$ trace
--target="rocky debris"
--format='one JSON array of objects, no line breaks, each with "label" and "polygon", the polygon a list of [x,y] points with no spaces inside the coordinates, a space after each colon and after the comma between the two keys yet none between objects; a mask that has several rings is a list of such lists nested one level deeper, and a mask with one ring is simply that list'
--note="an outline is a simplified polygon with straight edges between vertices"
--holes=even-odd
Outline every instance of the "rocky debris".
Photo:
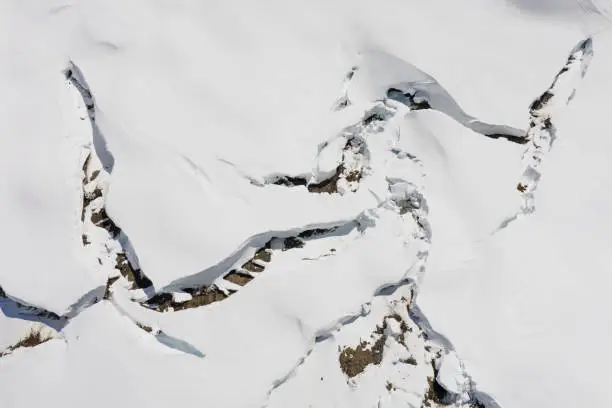
[{"label": "rocky debris", "polygon": [[523,203],[521,211],[524,215],[535,211],[534,193],[541,178],[539,167],[543,158],[552,147],[557,136],[556,128],[553,122],[562,108],[569,104],[575,95],[578,85],[585,76],[593,56],[593,43],[591,38],[587,38],[576,45],[572,50],[565,64],[557,74],[549,88],[533,101],[529,108],[530,122],[527,134],[528,146],[523,156],[523,161],[526,166],[521,180],[516,187],[523,197]]},{"label": "rocky debris", "polygon": [[103,299],[108,300],[111,298],[111,286],[120,278],[118,277],[112,277],[108,279],[106,284],[105,291]]},{"label": "rocky debris", "polygon": [[366,140],[369,136],[383,131],[388,121],[395,115],[396,111],[391,107],[382,102],[377,102],[368,110],[364,114],[359,122],[346,127],[331,141],[324,142],[320,145],[317,160],[322,160],[321,156],[325,156],[326,149],[335,149],[337,145],[333,141],[342,141],[343,145],[340,153],[341,157],[334,168],[328,164],[324,166],[327,170],[325,179],[320,179],[321,175],[315,172],[308,176],[273,175],[265,178],[264,184],[271,184],[289,187],[305,186],[309,192],[317,194],[345,194],[349,192],[355,192],[359,189],[360,181],[369,171],[370,154]]},{"label": "rocky debris", "polygon": [[235,271],[230,271],[230,273],[229,273],[222,278],[237,285],[242,286],[243,286],[250,282],[250,281],[254,279],[253,276]]},{"label": "rocky debris", "polygon": [[152,333],[153,332],[153,328],[151,327],[138,322],[134,323],[141,329],[146,332],[148,333]]},{"label": "rocky debris", "polygon": [[174,311],[178,311],[208,305],[225,299],[229,296],[215,286],[211,285],[212,286],[204,286],[197,289],[184,289],[184,291],[190,294],[192,298],[190,300],[183,302],[175,302],[172,294],[166,293],[159,293],[141,304],[146,307],[161,312]]},{"label": "rocky debris", "polygon": [[[383,319],[382,324],[376,327],[375,331],[371,335],[370,341],[361,340],[360,344],[355,347],[342,347],[339,357],[340,368],[349,379],[361,374],[369,365],[378,365],[382,362],[383,356],[383,350],[389,336],[389,319],[396,321],[399,325],[399,332],[393,335],[396,341],[406,347],[405,338],[405,334],[412,331],[404,321],[400,315],[395,313],[387,316]],[[413,359],[415,366],[417,361]]]},{"label": "rocky debris", "polygon": [[307,186],[308,191],[312,193],[323,193],[332,194],[338,192],[338,181],[344,169],[343,165],[339,165],[336,169],[335,173],[330,177],[318,183],[312,183]]},{"label": "rocky debris", "polygon": [[284,245],[282,250],[285,251],[297,248],[301,248],[305,245],[304,241],[298,238],[294,237],[289,237],[285,239],[284,239],[283,243]]},{"label": "rocky debris", "polygon": [[[314,240],[336,230],[336,228],[314,228],[316,229],[305,230],[292,237],[288,237],[283,239],[275,238],[270,239],[264,246],[256,250],[252,258],[243,263],[239,268],[235,267],[222,276],[222,280],[238,286],[244,286],[251,282],[260,273],[264,272],[268,263],[272,262],[274,251],[286,251],[303,248],[308,240]],[[237,288],[224,289],[222,283],[217,283],[198,287],[185,288],[181,290],[191,295],[191,299],[184,301],[176,301],[171,293],[158,293],[140,304],[145,307],[161,312],[176,311],[208,305],[225,299],[235,293]],[[124,254],[117,254],[117,263],[123,276],[130,281],[137,282],[134,278],[138,276],[139,270],[132,269]],[[141,275],[140,280],[147,278]],[[144,280],[145,283],[150,281]]]},{"label": "rocky debris", "polygon": [[308,182],[307,178],[301,177],[294,177],[284,175],[286,176],[279,176],[271,177],[267,182],[267,184],[271,184],[284,186],[288,187],[303,186],[307,186]]},{"label": "rocky debris", "polygon": [[431,407],[448,406],[454,404],[457,396],[448,392],[436,379],[438,375],[438,370],[435,362],[433,359],[431,363],[433,371],[433,376],[429,376],[427,379],[428,387],[423,402],[422,407]]},{"label": "rocky debris", "polygon": [[371,344],[363,340],[357,347],[346,347],[340,352],[339,359],[340,368],[349,379],[361,374],[369,364],[377,365],[381,363],[383,356],[383,348],[386,341],[386,335],[381,335]]},{"label": "rocky debris", "polygon": [[135,269],[129,261],[129,260],[125,252],[120,252],[116,254],[115,261],[115,267],[125,279],[132,283],[131,289],[142,289],[147,288],[152,286],[152,282],[144,275],[140,269]]}]

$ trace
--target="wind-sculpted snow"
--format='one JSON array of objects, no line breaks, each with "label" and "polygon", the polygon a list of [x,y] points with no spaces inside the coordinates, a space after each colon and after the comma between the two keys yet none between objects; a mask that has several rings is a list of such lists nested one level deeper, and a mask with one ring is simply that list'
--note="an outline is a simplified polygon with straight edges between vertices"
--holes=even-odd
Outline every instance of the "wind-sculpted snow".
[{"label": "wind-sculpted snow", "polygon": [[434,78],[413,65],[388,54],[377,51],[375,52],[366,52],[361,55],[361,62],[353,72],[346,86],[349,100],[375,100],[387,97],[407,105],[412,109],[432,109],[442,112],[473,131],[492,138],[504,138],[517,143],[526,143],[525,131],[504,125],[489,124],[466,113],[442,85]]},{"label": "wind-sculpted snow", "polygon": [[[0,170],[0,223],[3,227],[0,279],[0,403],[15,408],[55,405],[99,407],[194,405],[235,408],[456,407],[462,408],[610,406],[605,367],[612,365],[604,340],[610,337],[608,272],[612,200],[604,187],[611,183],[606,95],[612,94],[609,80],[611,32],[590,22],[605,21],[605,2],[470,0],[459,2],[391,0],[380,6],[365,0],[247,2],[77,0],[70,4],[9,1],[0,14],[5,41],[0,43]],[[528,103],[545,88],[572,43],[592,35],[599,51],[583,80],[590,53],[589,40],[575,48],[566,68],[527,114]],[[537,184],[537,213],[491,236],[490,232],[532,194]],[[518,194],[515,185],[527,166],[543,177],[520,180],[526,191]],[[567,112],[563,108],[580,81],[580,89]]]}]

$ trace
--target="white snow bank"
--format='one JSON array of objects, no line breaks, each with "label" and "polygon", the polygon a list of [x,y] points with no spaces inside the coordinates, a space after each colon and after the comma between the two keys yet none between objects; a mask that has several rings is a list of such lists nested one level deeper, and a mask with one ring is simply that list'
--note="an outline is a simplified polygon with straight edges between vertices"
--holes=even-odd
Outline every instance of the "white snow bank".
[{"label": "white snow bank", "polygon": [[[59,400],[69,406],[88,405],[94,407],[102,407],[109,403],[115,405],[146,403],[155,405],[155,401],[174,401],[179,395],[187,401],[195,399],[198,388],[197,365],[201,360],[168,348],[157,342],[153,336],[140,329],[128,319],[124,317],[107,301],[92,307],[77,317],[64,330],[65,342],[54,340],[21,353],[14,353],[0,360],[0,368],[3,372],[3,401],[10,406],[35,406]],[[120,388],[111,388],[104,398],[91,398],[100,392],[100,384],[106,384],[110,380]],[[18,385],[22,383],[36,384],[36,392],[27,392]],[[169,381],[167,376],[160,373],[172,374],[173,380]],[[70,392],[66,392],[66,384],[70,384]],[[129,393],[121,391],[129,389]]]},{"label": "white snow bank", "polygon": [[[579,86],[575,97],[554,123],[558,131],[554,149],[543,165],[535,215],[520,219],[497,234],[473,245],[473,257],[454,267],[442,269],[432,262],[419,301],[433,326],[453,342],[480,389],[489,393],[503,406],[559,406],[610,406],[610,397],[605,390],[612,378],[605,368],[612,363],[612,354],[601,341],[612,336],[612,320],[603,311],[612,307],[607,294],[612,287],[609,275],[609,232],[612,225],[612,197],[604,186],[609,185],[611,171],[609,160],[612,144],[607,136],[608,120],[605,100],[612,90],[607,79],[612,62],[608,53],[612,37],[607,33],[595,37],[595,54],[590,71]],[[497,196],[484,193],[473,198],[486,203],[486,209],[497,207]],[[432,210],[431,220],[435,222],[436,212]],[[437,256],[434,244],[432,259]]]},{"label": "white snow bank", "polygon": [[0,271],[0,284],[7,294],[26,303],[36,305],[61,314],[85,292],[103,283],[103,278],[88,273],[84,262],[79,259],[80,243],[80,223],[81,183],[80,176],[81,144],[85,142],[80,132],[88,126],[74,112],[74,101],[62,76],[63,55],[38,38],[49,38],[48,32],[27,16],[17,12],[3,13],[1,25],[11,40],[0,43],[0,60],[5,61],[0,67],[0,87],[2,91],[0,106],[0,186],[0,224],[3,230],[0,240],[0,256],[2,260]]}]

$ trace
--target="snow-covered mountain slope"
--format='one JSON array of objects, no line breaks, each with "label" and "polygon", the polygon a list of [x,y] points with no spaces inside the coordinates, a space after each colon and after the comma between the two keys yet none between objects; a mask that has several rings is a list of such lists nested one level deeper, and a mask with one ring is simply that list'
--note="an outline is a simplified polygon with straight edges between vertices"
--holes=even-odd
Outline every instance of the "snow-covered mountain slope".
[{"label": "snow-covered mountain slope", "polygon": [[0,0],[0,86],[0,223],[4,228],[0,250],[0,400],[2,407],[169,405],[201,402],[214,407],[608,407],[612,399],[606,391],[612,358],[606,342],[612,335],[609,268],[612,219],[611,168],[606,99],[612,90],[612,2],[595,0],[335,1],[94,0],[41,2]]}]

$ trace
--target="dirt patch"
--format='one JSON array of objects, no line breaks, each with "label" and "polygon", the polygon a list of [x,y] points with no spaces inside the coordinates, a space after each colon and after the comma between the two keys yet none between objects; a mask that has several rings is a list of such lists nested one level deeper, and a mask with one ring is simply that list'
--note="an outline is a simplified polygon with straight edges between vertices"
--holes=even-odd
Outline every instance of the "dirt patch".
[{"label": "dirt patch", "polygon": [[305,244],[304,241],[296,237],[289,237],[284,239],[283,244],[283,249],[281,250],[285,251],[297,248],[303,248]]},{"label": "dirt patch", "polygon": [[309,183],[308,179],[303,177],[281,176],[273,178],[266,183],[270,184],[279,185],[287,187],[305,186],[310,193],[315,193],[320,194],[324,193],[333,194],[338,192],[337,184],[344,170],[344,167],[341,163],[336,169],[335,173],[330,177],[317,183]]},{"label": "dirt patch", "polygon": [[225,299],[229,296],[214,286],[210,286],[199,290],[199,291],[192,293],[192,299],[188,301],[180,303],[175,303],[171,306],[176,310],[182,310],[201,306],[206,305],[220,301]]},{"label": "dirt patch", "polygon": [[303,231],[297,235],[299,238],[308,239],[322,235],[328,233],[335,231],[337,228],[335,227],[327,229],[319,228]]},{"label": "dirt patch", "polygon": [[423,401],[422,407],[448,406],[453,404],[455,400],[454,395],[450,393],[436,380],[439,371],[436,366],[435,361],[432,361],[433,375],[427,378],[428,388]]},{"label": "dirt patch", "polygon": [[108,216],[105,209],[103,208],[96,212],[92,212],[91,217],[91,222],[98,227],[102,228],[108,231],[110,235],[114,238],[118,236],[121,230]]},{"label": "dirt patch", "polygon": [[405,334],[408,332],[412,332],[412,329],[407,326],[406,322],[402,319],[400,315],[396,313],[385,317],[384,321],[382,326],[377,326],[376,333],[381,335],[385,335],[384,334],[387,328],[387,324],[386,319],[390,318],[397,321],[400,325],[400,333],[397,337],[397,341],[401,343],[401,344],[405,344]]},{"label": "dirt patch", "polygon": [[271,180],[271,184],[284,186],[289,187],[302,186],[306,186],[308,182],[307,178],[301,177],[284,176],[280,176]]},{"label": "dirt patch", "polygon": [[307,187],[308,191],[312,193],[326,193],[331,194],[339,192],[337,186],[340,176],[344,170],[344,166],[342,164],[337,167],[334,175],[329,178],[318,183],[309,184]]},{"label": "dirt patch", "polygon": [[[271,263],[272,253],[270,249],[272,241],[272,239],[265,244],[265,246],[257,250],[254,256],[244,264],[241,267],[242,269],[250,272],[254,272],[259,273],[264,271],[265,267],[262,263]],[[230,275],[234,271],[230,271]]]},{"label": "dirt patch", "polygon": [[144,275],[140,269],[136,269],[132,266],[127,257],[125,253],[121,252],[116,254],[115,264],[115,268],[119,271],[122,276],[132,283],[132,289],[143,289],[152,286],[152,282]]},{"label": "dirt patch", "polygon": [[259,273],[264,271],[265,267],[262,266],[256,263],[252,259],[243,264],[241,268],[247,271]]},{"label": "dirt patch", "polygon": [[268,247],[260,249],[256,252],[253,258],[255,260],[257,260],[262,261],[267,263],[271,262],[271,258],[272,252],[268,249],[269,245],[269,243],[268,242]]},{"label": "dirt patch", "polygon": [[361,180],[362,176],[362,172],[361,171],[353,170],[355,171],[351,171],[346,174],[345,179],[349,182],[357,182]]},{"label": "dirt patch", "polygon": [[223,279],[238,285],[243,286],[250,282],[253,278],[252,276],[235,271],[230,271],[230,273],[229,273],[223,277]]},{"label": "dirt patch", "polygon": [[13,345],[7,347],[6,352],[0,353],[0,357],[9,354],[13,351],[19,348],[32,348],[51,340],[52,337],[42,333],[42,328],[32,328],[28,334]]},{"label": "dirt patch", "polygon": [[[377,325],[376,330],[372,333],[372,337],[377,339],[371,344],[362,340],[360,344],[355,348],[349,347],[342,348],[339,357],[339,361],[341,369],[347,376],[350,379],[363,372],[369,364],[378,365],[382,361],[384,346],[389,336],[387,335],[388,319],[396,320],[400,326],[400,332],[397,336],[393,335],[396,340],[405,346],[405,333],[412,331],[398,313],[385,316],[381,325]],[[417,361],[412,357],[402,362],[409,364],[416,365]]]},{"label": "dirt patch", "polygon": [[428,389],[425,395],[423,402],[423,407],[428,407],[445,406],[452,405],[452,402],[448,402],[447,399],[449,394],[432,376],[427,378],[428,385]]},{"label": "dirt patch", "polygon": [[[380,131],[381,125],[375,130],[373,125],[380,125],[390,118],[388,113],[378,108],[366,113],[359,123],[346,127],[338,137],[346,140],[342,150],[342,157],[338,163],[333,174],[329,177],[316,183],[312,182],[313,176],[300,176],[296,177],[285,175],[275,175],[267,177],[264,184],[274,184],[288,187],[305,186],[310,193],[321,194],[343,194],[347,191],[355,192],[359,187],[358,183],[363,175],[363,169],[369,159],[369,153],[365,140],[365,134]],[[325,143],[318,148],[322,149],[329,145]],[[344,187],[347,182],[348,188]]]},{"label": "dirt patch", "polygon": [[111,295],[110,288],[119,278],[120,277],[110,277],[112,278],[108,278],[105,289],[105,293],[103,299],[107,300],[110,299]]},{"label": "dirt patch", "polygon": [[88,193],[84,193],[83,200],[83,206],[86,207],[94,200],[103,196],[102,191],[99,187],[96,187],[93,191]]},{"label": "dirt patch", "polygon": [[415,358],[411,356],[412,357],[406,358],[408,359],[404,359],[398,360],[402,363],[411,365],[415,366],[418,364]]},{"label": "dirt patch", "polygon": [[339,361],[341,369],[348,378],[352,378],[363,372],[369,364],[377,365],[381,363],[383,355],[383,348],[387,338],[385,335],[381,335],[371,346],[367,342],[363,341],[355,348],[349,347],[345,347],[340,354]]},{"label": "dirt patch", "polygon": [[183,302],[174,302],[172,295],[167,293],[161,293],[154,296],[142,304],[145,307],[156,310],[160,312],[167,312],[170,308],[177,311],[208,305],[225,299],[229,296],[214,286],[207,286],[196,290],[184,289],[185,292],[190,293],[193,299]]},{"label": "dirt patch", "polygon": [[91,154],[90,152],[85,160],[82,168],[83,172],[82,185],[83,196],[82,201],[82,206],[81,221],[84,222],[86,210],[89,206],[91,202],[103,195],[101,190],[98,186],[91,192],[86,192],[86,187],[88,183],[95,179],[100,172],[96,170],[90,179],[87,178],[87,171],[89,164],[91,160]]},{"label": "dirt patch", "polygon": [[142,324],[138,322],[135,322],[138,327],[148,333],[151,333],[153,331],[152,327]]}]

